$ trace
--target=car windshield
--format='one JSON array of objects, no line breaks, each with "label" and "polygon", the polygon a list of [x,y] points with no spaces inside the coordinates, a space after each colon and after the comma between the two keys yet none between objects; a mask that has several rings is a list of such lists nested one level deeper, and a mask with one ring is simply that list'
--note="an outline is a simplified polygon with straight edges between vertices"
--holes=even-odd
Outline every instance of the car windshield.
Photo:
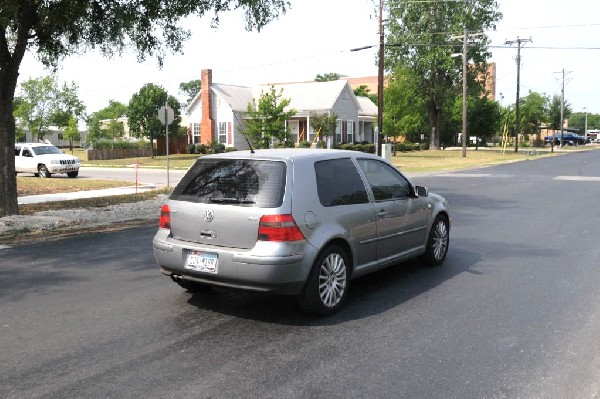
[{"label": "car windshield", "polygon": [[62,154],[62,153],[57,147],[50,145],[46,146],[38,146],[32,147],[33,152],[37,155],[54,154]]},{"label": "car windshield", "polygon": [[285,184],[286,166],[284,162],[235,159],[199,159],[174,190],[171,196],[172,199],[214,204],[231,204],[245,206],[268,207],[276,207],[281,205],[283,198]]}]

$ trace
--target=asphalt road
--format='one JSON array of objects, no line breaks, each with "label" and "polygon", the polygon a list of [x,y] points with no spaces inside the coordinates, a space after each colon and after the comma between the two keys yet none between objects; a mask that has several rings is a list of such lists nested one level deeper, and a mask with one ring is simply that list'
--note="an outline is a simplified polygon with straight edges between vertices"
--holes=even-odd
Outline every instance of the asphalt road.
[{"label": "asphalt road", "polygon": [[81,398],[85,397],[214,398],[591,398],[600,396],[600,254],[599,236],[600,152],[593,151],[450,174],[414,178],[449,199],[453,217],[450,251],[443,267],[425,269],[412,261],[354,281],[344,310],[330,318],[315,318],[299,313],[292,298],[215,290],[204,294],[188,294],[159,273],[151,254],[152,227],[81,236],[0,250],[0,398]]}]

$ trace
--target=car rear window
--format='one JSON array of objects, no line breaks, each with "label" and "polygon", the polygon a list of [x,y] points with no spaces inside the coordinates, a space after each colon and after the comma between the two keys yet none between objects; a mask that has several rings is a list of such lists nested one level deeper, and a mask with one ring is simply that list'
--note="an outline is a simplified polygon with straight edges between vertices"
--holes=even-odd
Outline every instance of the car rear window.
[{"label": "car rear window", "polygon": [[200,158],[192,167],[176,187],[171,195],[171,199],[214,204],[230,204],[242,206],[270,208],[281,206],[284,194],[286,171],[286,163],[278,161],[235,159],[220,159]]}]

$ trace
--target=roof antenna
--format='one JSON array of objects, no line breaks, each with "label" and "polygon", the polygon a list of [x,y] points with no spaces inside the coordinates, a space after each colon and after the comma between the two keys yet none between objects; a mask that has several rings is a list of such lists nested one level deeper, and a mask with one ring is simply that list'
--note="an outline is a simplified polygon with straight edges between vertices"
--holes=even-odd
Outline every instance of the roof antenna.
[{"label": "roof antenna", "polygon": [[244,134],[245,139],[250,149],[250,153],[253,154],[256,152],[254,151],[252,146],[249,140],[248,141],[248,137]]},{"label": "roof antenna", "polygon": [[[251,155],[252,154],[256,153],[255,152],[248,138],[244,133],[242,130],[242,135],[243,135],[249,147]],[[238,120],[238,116],[234,111],[234,116],[240,125],[241,125],[239,118]]]}]

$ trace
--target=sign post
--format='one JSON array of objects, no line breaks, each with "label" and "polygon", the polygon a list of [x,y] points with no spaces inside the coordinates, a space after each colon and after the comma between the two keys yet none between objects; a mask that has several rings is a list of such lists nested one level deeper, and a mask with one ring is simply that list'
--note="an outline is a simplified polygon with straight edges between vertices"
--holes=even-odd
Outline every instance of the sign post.
[{"label": "sign post", "polygon": [[158,112],[158,118],[165,127],[166,143],[166,149],[167,171],[167,189],[170,185],[169,176],[169,139],[168,126],[173,122],[174,118],[174,112],[172,108],[168,106],[165,99],[165,105],[160,108]]}]

